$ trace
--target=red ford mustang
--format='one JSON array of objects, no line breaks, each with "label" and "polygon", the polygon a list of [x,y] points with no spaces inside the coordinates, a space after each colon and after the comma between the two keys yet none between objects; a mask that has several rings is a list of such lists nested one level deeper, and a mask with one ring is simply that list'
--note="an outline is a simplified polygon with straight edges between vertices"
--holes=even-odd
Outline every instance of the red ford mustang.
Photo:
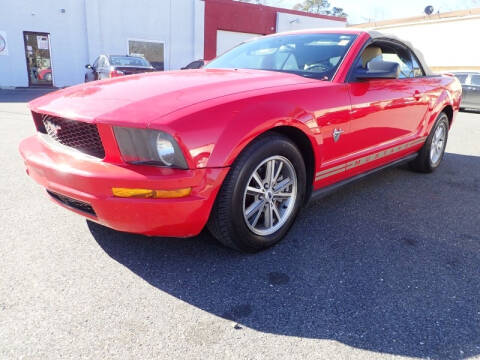
[{"label": "red ford mustang", "polygon": [[92,220],[118,230],[149,235],[187,237],[196,235],[207,225],[214,236],[225,245],[244,251],[257,251],[277,243],[288,231],[300,209],[309,199],[379,169],[407,160],[416,171],[431,172],[439,166],[443,156],[450,127],[459,108],[461,85],[454,77],[431,74],[420,53],[406,43],[379,33],[356,30],[337,29],[304,31],[272,35],[244,43],[211,62],[204,69],[135,75],[71,87],[42,97],[29,103],[38,134],[22,141],[20,148],[29,175],[44,187],[54,201]]}]

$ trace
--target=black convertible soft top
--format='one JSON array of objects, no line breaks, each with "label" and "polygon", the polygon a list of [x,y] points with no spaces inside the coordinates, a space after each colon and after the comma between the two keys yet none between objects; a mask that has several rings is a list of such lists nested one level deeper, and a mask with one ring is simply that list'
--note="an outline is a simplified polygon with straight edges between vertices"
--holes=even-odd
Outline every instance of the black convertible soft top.
[{"label": "black convertible soft top", "polygon": [[431,76],[435,75],[428,66],[421,51],[417,49],[409,42],[401,39],[394,35],[390,34],[385,34],[381,32],[374,30],[369,30],[367,32],[373,40],[379,40],[383,39],[388,41],[389,40],[402,44],[410,49],[414,53],[421,65],[424,71],[426,76]]}]

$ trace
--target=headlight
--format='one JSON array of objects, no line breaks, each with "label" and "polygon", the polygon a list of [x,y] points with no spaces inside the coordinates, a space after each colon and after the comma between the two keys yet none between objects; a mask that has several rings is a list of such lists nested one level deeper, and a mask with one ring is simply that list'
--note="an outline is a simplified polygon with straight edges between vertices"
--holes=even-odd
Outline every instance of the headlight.
[{"label": "headlight", "polygon": [[164,133],[158,133],[156,140],[156,145],[157,153],[162,162],[168,166],[172,166],[175,161],[175,150],[174,146],[172,142],[169,138],[164,135],[168,135]]},{"label": "headlight", "polygon": [[122,157],[125,162],[136,164],[156,165],[160,166],[181,168],[184,169],[188,168],[182,152],[177,143],[171,135],[161,131],[146,129],[138,129],[125,127],[113,126],[114,132]]}]

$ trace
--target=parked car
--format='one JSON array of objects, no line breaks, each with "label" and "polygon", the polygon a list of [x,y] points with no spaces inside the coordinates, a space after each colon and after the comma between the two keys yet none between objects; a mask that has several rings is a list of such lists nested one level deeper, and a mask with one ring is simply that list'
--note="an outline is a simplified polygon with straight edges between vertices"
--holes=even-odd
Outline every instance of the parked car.
[{"label": "parked car", "polygon": [[461,83],[463,91],[461,104],[461,108],[468,108],[478,110],[480,110],[480,72],[458,72],[454,73]]},{"label": "parked car", "polygon": [[39,80],[52,81],[52,72],[51,68],[45,68],[47,69],[43,69],[39,71],[38,72],[38,78]]},{"label": "parked car", "polygon": [[417,171],[430,173],[441,165],[450,129],[460,105],[461,85],[454,76],[436,75],[431,72],[419,52],[406,43],[379,33],[352,29],[329,29],[276,34],[249,41],[224,54],[199,70],[141,74],[66,88],[34,100],[30,104],[38,135],[27,138],[19,146],[30,177],[45,187],[55,202],[91,220],[117,230],[148,235],[187,237],[197,235],[206,225],[220,242],[235,249],[251,252],[262,250],[280,241],[291,227],[299,211],[307,202],[373,172],[405,162]]},{"label": "parked car", "polygon": [[151,72],[155,71],[155,68],[144,58],[139,56],[121,55],[100,55],[92,65],[88,64],[85,66],[87,70],[85,77],[85,82],[110,78],[140,73]]},{"label": "parked car", "polygon": [[205,64],[205,61],[203,60],[198,60],[194,61],[185,66],[186,67],[181,68],[181,70],[194,69],[198,69],[202,68]]}]

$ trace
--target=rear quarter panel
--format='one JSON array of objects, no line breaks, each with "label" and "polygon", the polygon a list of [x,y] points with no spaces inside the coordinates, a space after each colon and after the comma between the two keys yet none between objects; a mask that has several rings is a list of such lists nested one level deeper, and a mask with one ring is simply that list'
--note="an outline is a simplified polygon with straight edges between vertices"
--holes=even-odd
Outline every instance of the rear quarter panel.
[{"label": "rear quarter panel", "polygon": [[426,90],[424,91],[428,98],[429,103],[428,108],[428,114],[423,129],[423,135],[427,136],[430,132],[438,116],[447,106],[451,106],[453,111],[453,116],[450,123],[451,125],[460,107],[462,92],[462,88],[460,82],[454,76],[444,75],[439,75],[437,76],[426,77],[422,79],[422,84]]}]

